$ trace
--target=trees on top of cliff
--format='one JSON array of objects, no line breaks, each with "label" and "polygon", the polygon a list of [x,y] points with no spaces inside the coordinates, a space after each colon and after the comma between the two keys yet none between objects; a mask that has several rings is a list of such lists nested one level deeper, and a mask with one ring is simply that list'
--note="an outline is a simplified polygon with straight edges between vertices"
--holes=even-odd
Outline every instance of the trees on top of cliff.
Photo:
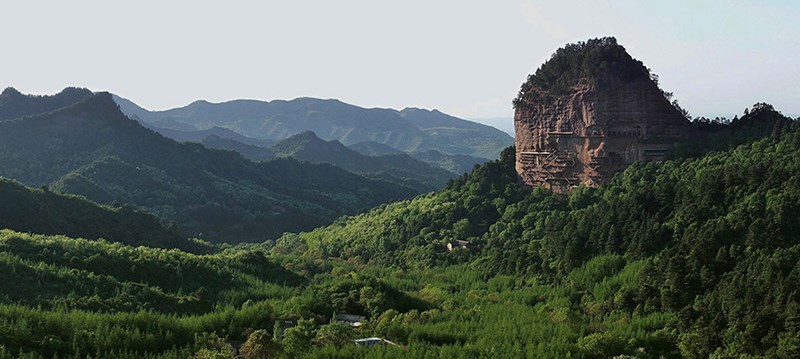
[{"label": "trees on top of cliff", "polygon": [[625,81],[631,81],[644,78],[653,80],[650,70],[640,61],[633,58],[628,54],[623,46],[619,45],[614,37],[603,37],[566,45],[555,52],[548,61],[538,68],[536,72],[528,76],[527,81],[523,84],[518,96],[513,102],[516,107],[524,97],[531,96],[531,91],[535,88],[545,90],[555,95],[565,94],[582,79],[596,77],[611,74]]}]

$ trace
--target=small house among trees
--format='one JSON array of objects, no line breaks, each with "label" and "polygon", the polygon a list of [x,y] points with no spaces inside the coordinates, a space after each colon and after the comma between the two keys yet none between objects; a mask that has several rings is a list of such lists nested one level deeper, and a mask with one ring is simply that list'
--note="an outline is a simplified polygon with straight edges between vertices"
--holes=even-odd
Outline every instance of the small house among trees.
[{"label": "small house among trees", "polygon": [[386,339],[381,338],[377,337],[366,338],[358,339],[354,340],[355,345],[364,346],[370,347],[378,345],[390,345],[399,346],[399,345]]},{"label": "small house among trees", "polygon": [[354,327],[358,327],[362,325],[366,321],[366,317],[364,316],[344,313],[336,314],[336,321],[344,322]]},{"label": "small house among trees", "polygon": [[454,249],[461,248],[468,249],[469,242],[464,240],[453,240],[455,241],[448,242],[446,246],[448,251],[448,252],[452,252]]}]

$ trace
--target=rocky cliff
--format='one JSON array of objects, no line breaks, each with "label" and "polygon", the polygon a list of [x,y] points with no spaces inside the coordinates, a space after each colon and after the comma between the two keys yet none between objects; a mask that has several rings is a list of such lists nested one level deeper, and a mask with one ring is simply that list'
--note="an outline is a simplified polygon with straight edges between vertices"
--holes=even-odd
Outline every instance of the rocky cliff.
[{"label": "rocky cliff", "polygon": [[673,145],[686,139],[690,131],[690,122],[666,98],[647,68],[640,62],[630,57],[612,37],[567,46],[559,51],[527,80],[515,102],[515,119],[516,169],[522,182],[530,186],[543,185],[555,191],[564,191],[581,184],[596,186],[607,181],[631,163],[642,160],[661,160]]}]

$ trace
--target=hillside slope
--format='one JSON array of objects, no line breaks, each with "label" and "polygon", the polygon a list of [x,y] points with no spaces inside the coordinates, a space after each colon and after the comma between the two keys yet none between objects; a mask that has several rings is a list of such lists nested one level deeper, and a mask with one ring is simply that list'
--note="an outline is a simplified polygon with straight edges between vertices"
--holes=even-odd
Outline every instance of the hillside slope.
[{"label": "hillside slope", "polygon": [[209,135],[201,140],[200,143],[206,147],[212,149],[217,149],[237,152],[247,159],[257,162],[266,161],[276,158],[275,153],[268,148],[262,146],[243,143],[231,138],[225,138],[215,135]]},{"label": "hillside slope", "polygon": [[0,121],[8,120],[30,115],[40,114],[69,106],[93,96],[92,92],[86,89],[67,87],[57,94],[46,96],[33,96],[25,95],[11,87],[7,87],[0,95]]},{"label": "hillside slope", "polygon": [[[208,255],[0,230],[0,266],[5,274],[0,282],[0,358],[102,357],[163,359],[229,357],[238,342],[243,353],[258,353],[280,358],[588,358],[798,357],[798,341],[796,281],[800,280],[800,190],[800,126],[762,104],[713,137],[697,158],[676,153],[673,161],[634,164],[601,188],[580,187],[566,195],[519,186],[514,169],[514,150],[509,148],[499,160],[481,166],[439,192],[380,207],[309,233],[283,235],[278,241],[229,247],[221,252]],[[381,337],[397,344],[368,349],[353,344],[354,338]],[[341,312],[365,316],[359,328],[330,319]],[[446,241],[468,239],[467,248],[445,249]]]},{"label": "hillside slope", "polygon": [[277,141],[269,140],[262,140],[244,136],[226,128],[214,127],[202,130],[177,130],[157,127],[146,124],[144,126],[154,130],[164,136],[179,142],[195,142],[199,143],[211,136],[214,136],[222,139],[231,140],[250,146],[268,147],[274,145]]},{"label": "hillside slope", "polygon": [[0,174],[33,186],[50,185],[53,190],[79,194],[102,203],[128,203],[144,208],[160,217],[174,221],[187,233],[212,239],[229,241],[258,240],[277,236],[286,231],[310,229],[326,223],[345,213],[351,213],[414,194],[410,189],[385,182],[369,180],[331,166],[304,164],[289,159],[260,164],[253,163],[232,152],[209,150],[198,144],[179,144],[143,127],[121,113],[109,94],[100,93],[76,104],[50,113],[3,122],[0,126]]},{"label": "hillside slope", "polygon": [[31,189],[11,180],[0,178],[0,228],[10,229],[23,232],[52,235],[56,234],[79,238],[94,239],[104,239],[129,245],[143,245],[151,247],[178,248],[185,250],[200,250],[199,246],[188,241],[173,229],[166,228],[153,216],[135,210],[127,206],[120,208],[99,206],[82,198],[64,195],[51,192],[45,187],[41,189]]},{"label": "hillside slope", "polygon": [[463,174],[471,172],[475,165],[482,164],[488,162],[485,159],[466,155],[450,155],[434,150],[428,150],[430,151],[418,152],[414,152],[410,154],[413,158],[444,169],[457,174]]},{"label": "hillside slope", "polygon": [[[793,214],[800,210],[800,125],[774,111],[771,106],[757,105],[726,132],[716,133],[734,147],[724,147],[701,158],[634,164],[599,189],[580,187],[565,195],[552,193],[539,187],[531,190],[518,186],[513,148],[506,151],[499,161],[484,165],[442,191],[374,209],[368,213],[341,219],[332,225],[298,235],[288,235],[278,241],[280,251],[292,251],[297,245],[325,257],[409,269],[430,268],[464,261],[484,270],[486,275],[500,274],[584,288],[573,300],[574,313],[598,324],[608,318],[631,315],[630,320],[650,314],[672,319],[675,333],[642,346],[645,352],[667,350],[671,356],[707,357],[714,353],[726,356],[792,357],[797,351],[796,309],[799,304],[793,284],[800,274],[800,220]],[[574,349],[588,348],[591,358],[634,354],[624,334],[595,335],[589,330]],[[629,261],[638,261],[637,268],[614,284],[601,283],[604,271],[618,272]],[[469,240],[469,250],[448,254],[444,244],[455,239]],[[758,129],[768,137],[738,142],[740,128]],[[584,272],[578,282],[576,269]],[[549,301],[543,296],[531,302]],[[598,268],[580,270],[590,264]]]},{"label": "hillside slope", "polygon": [[[448,115],[436,110],[429,110],[413,108],[406,108],[399,112],[401,116],[430,136],[436,138],[438,144],[429,149],[419,148],[415,151],[436,150],[445,154],[466,155],[491,159],[496,159],[499,153],[498,146],[503,148],[511,144],[509,135],[493,127]],[[462,150],[470,147],[471,152]]]},{"label": "hillside slope", "polygon": [[346,147],[337,141],[323,141],[312,132],[302,132],[278,143],[269,149],[278,157],[288,157],[313,163],[327,163],[370,178],[382,179],[391,182],[412,187],[420,193],[441,189],[447,181],[454,177],[453,173],[417,160],[406,154],[395,154],[379,156],[367,156]]},{"label": "hillside slope", "polygon": [[347,147],[358,152],[368,156],[378,156],[394,154],[400,154],[404,153],[404,152],[387,145],[382,144],[374,141],[364,141],[348,145]]}]

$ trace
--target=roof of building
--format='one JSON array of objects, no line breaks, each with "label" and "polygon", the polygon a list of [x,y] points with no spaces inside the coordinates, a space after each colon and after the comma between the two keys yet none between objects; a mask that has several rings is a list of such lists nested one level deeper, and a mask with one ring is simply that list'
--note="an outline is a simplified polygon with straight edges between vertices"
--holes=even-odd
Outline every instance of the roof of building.
[{"label": "roof of building", "polygon": [[405,350],[407,350],[407,346],[401,346],[389,340],[383,338],[377,337],[372,337],[368,338],[355,339],[353,342],[358,345],[373,345],[377,344],[384,345],[391,345],[403,348]]},{"label": "roof of building", "polygon": [[353,341],[358,343],[361,342],[366,342],[381,341],[381,343],[384,339],[377,337],[369,337],[371,338],[366,338],[356,339]]},{"label": "roof of building", "polygon": [[366,318],[365,316],[357,315],[345,313],[340,313],[336,315],[336,319],[338,320],[350,322],[361,322],[367,319]]}]

